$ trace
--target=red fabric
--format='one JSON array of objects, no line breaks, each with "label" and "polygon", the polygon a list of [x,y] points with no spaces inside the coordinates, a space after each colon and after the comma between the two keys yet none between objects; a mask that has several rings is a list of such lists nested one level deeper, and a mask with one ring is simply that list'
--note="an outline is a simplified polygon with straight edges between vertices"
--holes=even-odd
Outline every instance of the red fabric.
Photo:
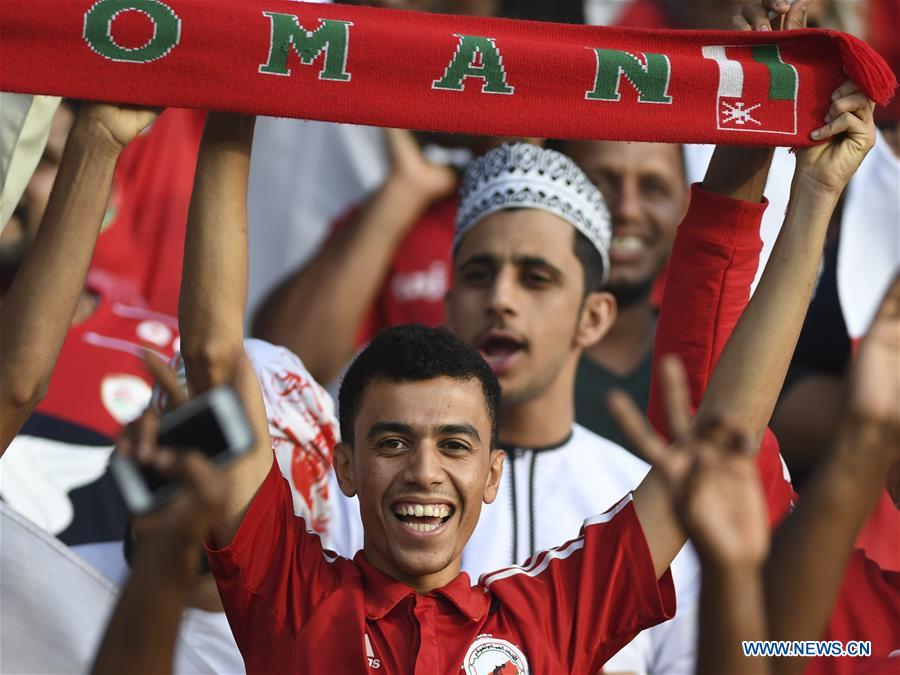
[{"label": "red fabric", "polygon": [[[445,316],[444,297],[450,286],[452,273],[452,260],[451,251],[455,228],[455,221],[458,198],[454,197],[433,204],[412,227],[396,250],[386,279],[358,332],[357,347],[365,346],[380,330],[393,326],[416,323],[434,327],[443,325]],[[358,212],[354,211],[336,222],[332,229],[332,235],[351,221]]]},{"label": "red fabric", "polygon": [[[682,359],[687,370],[693,403],[699,405],[722,350],[749,301],[751,284],[757,270],[762,243],[758,232],[767,202],[756,204],[730,199],[707,192],[694,184],[691,193],[690,207],[678,230],[668,265],[667,278],[654,347],[654,369],[648,415],[656,429],[666,432],[659,380],[656,376],[659,358],[667,354],[676,354]],[[758,454],[757,462],[769,510],[770,524],[775,524],[788,512],[793,496],[792,483],[786,478],[777,440],[767,428]]]},{"label": "red fabric", "polygon": [[[884,59],[896,76],[900,71],[900,42],[897,38],[897,32],[900,25],[900,3],[896,0],[867,0],[864,11],[867,16],[867,41]],[[894,97],[887,107],[876,110],[876,121],[880,123],[900,123],[900,97]]]},{"label": "red fabric", "polygon": [[[188,107],[483,135],[800,146],[812,144],[808,132],[821,125],[833,91],[845,80],[845,71],[874,99],[886,104],[897,82],[878,54],[851,36],[833,31],[811,30],[777,34],[609,28],[420,13],[375,8],[272,0],[264,3],[211,0],[170,0],[152,3],[176,23],[156,33],[170,47],[143,64],[121,59],[150,35],[150,14],[130,10],[101,24],[85,19],[128,6],[127,0],[4,0],[0,5],[0,43],[3,47],[0,90],[176,107]],[[305,30],[316,29],[322,19],[350,21],[345,64],[324,79],[326,56],[313,54],[305,67],[294,52],[275,73],[260,71],[270,63],[274,13],[296,17]],[[630,79],[621,76],[619,100],[591,100],[585,95],[595,88],[598,58],[594,48],[644,54],[664,54],[672,69],[668,77],[659,75],[672,102],[640,102]],[[461,35],[493,39],[507,82],[495,93],[483,93],[484,76],[467,76],[458,91],[433,86],[445,77],[461,42]],[[782,60],[797,69],[797,105],[770,92],[769,71],[749,57],[749,45],[778,44]],[[702,55],[703,46],[727,46],[728,56],[742,60],[746,76],[727,79],[738,93],[720,96],[720,71],[716,62]],[[488,62],[480,50],[461,66],[480,69]],[[738,106],[760,118],[730,117],[725,108]],[[98,44],[120,44],[104,57]]]},{"label": "red fabric", "polygon": [[811,658],[805,675],[861,675],[865,673],[885,675],[900,673],[900,654],[889,659],[888,655],[900,648],[900,573],[882,570],[859,549],[853,552],[823,640],[837,640],[842,642],[867,640],[872,642],[872,658],[847,657]]},{"label": "red fabric", "polygon": [[614,23],[618,27],[641,28],[670,28],[670,22],[659,2],[655,0],[631,0],[623,10]]},{"label": "red fabric", "polygon": [[126,420],[120,416],[137,417],[149,402],[152,380],[141,359],[143,350],[151,349],[168,361],[178,343],[177,321],[174,317],[151,310],[143,299],[129,292],[127,282],[95,271],[88,279],[88,287],[100,297],[95,312],[86,320],[70,328],[64,342],[45,397],[35,411],[76,424],[115,439]]},{"label": "red fabric", "polygon": [[[657,583],[650,553],[630,498],[585,525],[579,538],[549,552],[537,553],[528,569],[515,568],[483,576],[481,585],[473,587],[464,573],[444,587],[422,596],[369,565],[361,552],[351,561],[323,551],[319,538],[306,530],[303,520],[292,515],[290,489],[274,465],[228,548],[209,552],[210,563],[236,640],[244,657],[248,673],[325,672],[457,673],[465,661],[472,663],[466,672],[494,672],[515,654],[527,660],[528,672],[598,672],[604,661],[642,629],[670,617],[674,610],[674,589],[669,572]],[[493,653],[501,659],[486,668],[488,655],[472,653],[472,643],[489,635],[491,644],[512,649]]]},{"label": "red fabric", "polygon": [[198,150],[205,116],[203,111],[170,109],[161,115],[148,132],[134,140],[125,150],[118,161],[105,225],[95,250],[91,266],[133,281],[138,292],[154,307],[168,314],[177,315],[185,232]]}]

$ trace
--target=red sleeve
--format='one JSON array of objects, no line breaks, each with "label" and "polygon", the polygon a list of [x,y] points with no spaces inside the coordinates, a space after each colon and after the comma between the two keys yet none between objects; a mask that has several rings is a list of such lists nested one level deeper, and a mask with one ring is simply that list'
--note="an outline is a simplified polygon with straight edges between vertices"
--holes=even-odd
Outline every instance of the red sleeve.
[{"label": "red sleeve", "polygon": [[[689,210],[679,228],[668,265],[667,278],[657,330],[648,417],[657,430],[666,434],[662,402],[656,371],[659,358],[667,354],[678,354],[686,366],[694,406],[699,405],[719,357],[750,297],[750,288],[757,271],[762,243],[759,233],[762,217],[768,203],[750,203],[721,196],[705,191],[696,184],[692,186]],[[779,522],[789,508],[793,494],[774,435],[766,429],[757,461],[768,503],[771,523]]]},{"label": "red sleeve", "polygon": [[579,537],[551,550],[538,553],[522,566],[508,568],[484,575],[480,584],[499,599],[503,608],[523,631],[534,631],[527,638],[530,643],[553,645],[554,651],[569,658],[567,672],[600,672],[603,664],[640,631],[672,617],[675,612],[675,593],[670,570],[657,580],[651,555],[629,494],[607,512],[585,521]]},{"label": "red sleeve", "polygon": [[317,534],[307,531],[304,519],[294,516],[290,489],[275,461],[250,506],[230,546],[216,550],[207,548],[207,554],[232,631],[250,672],[277,672],[283,665],[283,654],[289,653],[294,636],[304,625],[317,605],[338,586],[341,572],[350,562],[324,551]]}]

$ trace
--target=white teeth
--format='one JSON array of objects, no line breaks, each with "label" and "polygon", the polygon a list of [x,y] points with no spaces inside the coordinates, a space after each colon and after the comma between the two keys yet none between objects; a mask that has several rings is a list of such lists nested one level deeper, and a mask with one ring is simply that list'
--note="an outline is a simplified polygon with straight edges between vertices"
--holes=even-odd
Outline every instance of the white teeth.
[{"label": "white teeth", "polygon": [[435,525],[419,523],[412,523],[403,521],[402,524],[406,527],[417,532],[422,533],[427,533],[435,530],[442,525],[437,524]]},{"label": "white teeth", "polygon": [[630,235],[618,237],[613,237],[611,244],[615,248],[625,251],[638,251],[644,249],[645,245],[642,239],[636,236]]},{"label": "white teeth", "polygon": [[394,513],[401,516],[428,517],[437,517],[442,518],[446,517],[450,514],[451,506],[444,504],[433,505],[411,504],[398,504],[393,507]]}]

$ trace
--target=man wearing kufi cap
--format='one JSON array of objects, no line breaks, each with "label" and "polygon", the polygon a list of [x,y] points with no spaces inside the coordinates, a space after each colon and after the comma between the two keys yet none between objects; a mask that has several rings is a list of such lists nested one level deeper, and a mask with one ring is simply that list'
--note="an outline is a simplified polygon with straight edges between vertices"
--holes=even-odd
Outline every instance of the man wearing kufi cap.
[{"label": "man wearing kufi cap", "polygon": [[[561,536],[576,532],[591,511],[608,507],[618,495],[636,488],[650,467],[617,444],[574,422],[575,375],[583,350],[600,341],[616,320],[616,300],[605,288],[608,279],[611,218],[603,195],[569,156],[527,144],[504,145],[470,164],[463,180],[454,247],[454,282],[447,299],[448,324],[454,332],[478,349],[495,370],[502,388],[501,444],[508,456],[497,501],[483,509],[480,521],[463,555],[463,567],[473,579],[484,571],[522,562]],[[697,592],[699,588],[699,564],[690,545],[672,563],[679,612],[675,618],[645,631],[604,666],[610,672],[647,672],[653,663],[660,672],[692,672],[695,658]]]}]

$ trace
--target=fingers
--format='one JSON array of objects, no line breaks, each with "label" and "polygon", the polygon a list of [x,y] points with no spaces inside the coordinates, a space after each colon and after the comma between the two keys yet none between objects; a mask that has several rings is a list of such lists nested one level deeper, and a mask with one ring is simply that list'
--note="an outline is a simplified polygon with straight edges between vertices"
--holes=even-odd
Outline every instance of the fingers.
[{"label": "fingers", "polygon": [[753,454],[754,449],[750,437],[737,426],[722,416],[713,415],[702,423],[695,431],[695,436],[704,453],[708,455],[711,450],[717,455],[730,454]]},{"label": "fingers", "polygon": [[796,0],[792,3],[787,0],[759,0],[744,4],[740,14],[732,17],[732,24],[735,29],[746,31],[770,31],[774,29],[794,30],[806,27],[807,23],[808,9],[810,0]]},{"label": "fingers", "polygon": [[639,410],[630,397],[620,390],[613,390],[607,398],[607,405],[612,415],[625,436],[634,448],[654,466],[664,465],[660,468],[665,468],[667,453],[664,443],[651,427],[643,412]]},{"label": "fingers", "polygon": [[692,416],[692,406],[687,374],[681,361],[675,355],[666,355],[661,359],[659,372],[661,379],[663,399],[669,433],[672,438],[679,438],[688,432]]},{"label": "fingers", "polygon": [[153,461],[157,446],[158,432],[158,416],[148,410],[136,421],[134,429],[135,433],[133,439],[133,451],[135,459],[141,463],[148,463]]},{"label": "fingers", "polygon": [[843,97],[860,91],[855,82],[851,80],[847,80],[833,92],[831,97],[833,101]]},{"label": "fingers", "polygon": [[868,123],[852,113],[845,112],[832,120],[824,126],[811,132],[811,138],[815,140],[824,140],[845,132],[852,136],[865,136],[868,132]]},{"label": "fingers", "polygon": [[187,398],[183,389],[179,384],[177,377],[167,365],[155,354],[148,350],[144,352],[143,359],[146,367],[159,384],[168,397],[170,407],[177,407],[186,402]]},{"label": "fingers", "polygon": [[222,507],[225,501],[227,481],[201,453],[191,451],[183,454],[178,470],[178,475],[192,495],[198,508],[204,511],[211,511]]},{"label": "fingers", "polygon": [[862,92],[857,92],[835,100],[830,107],[825,117],[825,122],[828,123],[842,114],[847,113],[851,113],[856,115],[862,119],[868,109],[869,100]]},{"label": "fingers", "polygon": [[395,158],[410,153],[420,153],[420,147],[415,137],[408,129],[385,128],[384,132],[388,142],[389,150]]},{"label": "fingers", "polygon": [[[793,30],[807,28],[808,9],[810,0],[796,0],[793,4],[788,7],[787,13],[782,15],[784,20],[783,29],[788,30]],[[782,9],[773,11],[783,11],[783,7]]]},{"label": "fingers", "polygon": [[[733,20],[735,27],[741,30],[766,31],[772,31],[769,15],[769,9],[760,2],[749,2],[744,5],[739,16],[735,16]],[[780,12],[787,11],[788,7],[775,9],[773,2],[773,6],[772,11]],[[765,0],[768,6],[771,0]]]}]

